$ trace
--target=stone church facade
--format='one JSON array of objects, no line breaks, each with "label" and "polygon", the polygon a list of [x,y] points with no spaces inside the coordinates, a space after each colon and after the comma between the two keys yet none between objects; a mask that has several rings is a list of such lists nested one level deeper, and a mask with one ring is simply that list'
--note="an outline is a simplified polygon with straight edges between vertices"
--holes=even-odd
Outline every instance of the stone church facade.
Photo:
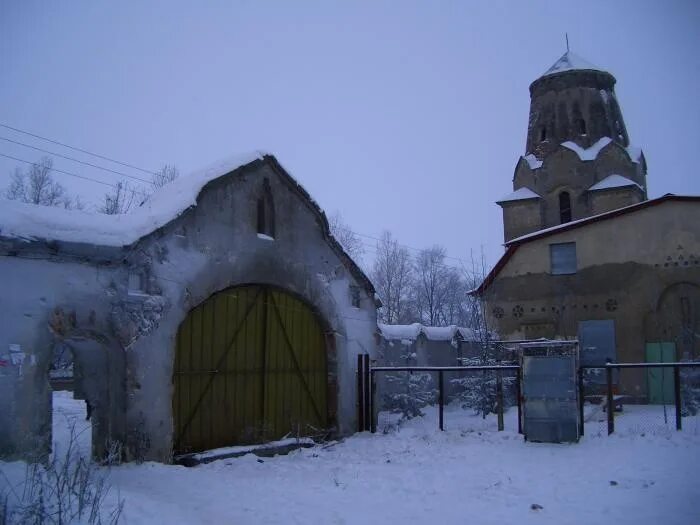
[{"label": "stone church facade", "polygon": [[93,454],[100,458],[113,441],[122,444],[126,458],[170,462],[175,455],[231,445],[270,441],[288,435],[345,435],[356,429],[356,392],[354,374],[357,353],[374,353],[377,299],[370,281],[331,235],[323,211],[271,155],[257,155],[224,163],[172,182],[134,212],[123,216],[105,216],[5,201],[0,216],[0,311],[0,458],[40,457],[49,451],[51,440],[51,394],[48,377],[53,348],[61,344],[73,353],[80,388],[92,409]]},{"label": "stone church facade", "polygon": [[[596,366],[606,361],[635,362],[700,358],[700,197],[667,195],[647,201],[645,157],[640,150],[630,145],[629,138],[613,88],[614,77],[568,52],[530,86],[531,104],[526,153],[517,163],[512,192],[497,203],[503,208],[504,234],[506,251],[475,292],[483,298],[489,322],[503,339],[579,338],[582,363]],[[649,401],[650,379],[643,372],[625,374],[619,390],[641,401]]]}]

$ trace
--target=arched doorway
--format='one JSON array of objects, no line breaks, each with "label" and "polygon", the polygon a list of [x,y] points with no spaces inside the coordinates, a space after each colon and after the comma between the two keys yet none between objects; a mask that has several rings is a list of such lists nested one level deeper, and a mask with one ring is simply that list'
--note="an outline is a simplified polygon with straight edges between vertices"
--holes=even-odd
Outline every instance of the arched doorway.
[{"label": "arched doorway", "polygon": [[328,380],[326,347],[323,330],[317,315],[300,299],[279,289],[265,285],[246,285],[227,289],[215,294],[189,312],[179,328],[177,337],[173,380],[174,454],[181,454],[234,445],[261,443],[289,436],[305,436],[317,434],[329,427],[327,394]]}]

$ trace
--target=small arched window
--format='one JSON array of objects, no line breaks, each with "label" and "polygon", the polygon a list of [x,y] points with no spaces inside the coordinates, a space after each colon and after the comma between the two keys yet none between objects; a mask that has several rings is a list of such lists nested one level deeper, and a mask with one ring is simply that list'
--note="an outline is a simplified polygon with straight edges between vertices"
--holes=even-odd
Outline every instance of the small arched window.
[{"label": "small arched window", "polygon": [[578,120],[578,130],[579,134],[583,135],[587,135],[587,130],[586,121],[582,118]]},{"label": "small arched window", "polygon": [[266,178],[263,183],[263,187],[257,200],[257,233],[260,235],[264,235],[273,238],[275,237],[275,220],[274,205],[269,180]]},{"label": "small arched window", "polygon": [[545,141],[547,137],[546,129],[547,128],[543,126],[540,131],[540,142],[541,142]]},{"label": "small arched window", "polygon": [[572,221],[572,216],[571,203],[570,194],[566,191],[564,191],[559,194],[559,205],[560,223],[562,224]]}]

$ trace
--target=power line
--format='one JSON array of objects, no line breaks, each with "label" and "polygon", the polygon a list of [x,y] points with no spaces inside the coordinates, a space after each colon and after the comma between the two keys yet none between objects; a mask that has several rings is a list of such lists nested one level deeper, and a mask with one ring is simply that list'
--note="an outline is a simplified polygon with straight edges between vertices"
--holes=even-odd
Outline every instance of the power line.
[{"label": "power line", "polygon": [[114,163],[153,175],[157,175],[157,173],[153,171],[145,169],[120,161],[95,153],[51,139],[26,131],[1,123],[0,126],[1,127],[39,139],[67,148],[83,153]]},{"label": "power line", "polygon": [[[55,144],[111,162],[157,176],[157,173],[108,157],[98,154],[48,138],[1,123],[1,127]],[[30,148],[99,169],[120,175],[149,184],[155,184],[150,181],[82,161],[61,154],[55,153],[33,146],[2,137],[0,139],[16,144]],[[116,189],[116,186],[86,177],[73,174],[54,168],[53,169],[58,172],[63,173],[110,186]],[[380,238],[373,236],[352,231],[348,228],[353,233],[358,236],[381,242]],[[401,247],[418,252],[424,251],[422,249],[399,243],[396,243]],[[445,255],[445,258],[457,261],[464,265],[468,264],[463,259],[456,257]],[[31,162],[19,159],[13,159],[32,164],[36,164]],[[367,243],[362,243],[368,246],[372,246]],[[6,155],[2,155],[9,158],[13,158]]]},{"label": "power line", "polygon": [[4,137],[0,137],[1,140],[45,153],[88,166],[119,175],[148,184],[154,184],[154,182],[114,170],[87,162],[71,157],[58,153],[53,152],[37,147],[17,141]]},{"label": "power line", "polygon": [[[118,190],[118,185],[113,184],[88,177],[70,172],[65,171],[57,168],[51,167],[51,171],[54,171],[84,180],[96,183],[110,187]],[[0,152],[0,156],[13,160],[21,162],[35,166],[40,166],[35,162],[29,161],[12,156],[1,153]],[[142,195],[147,196],[147,193],[140,191],[133,191]]]}]

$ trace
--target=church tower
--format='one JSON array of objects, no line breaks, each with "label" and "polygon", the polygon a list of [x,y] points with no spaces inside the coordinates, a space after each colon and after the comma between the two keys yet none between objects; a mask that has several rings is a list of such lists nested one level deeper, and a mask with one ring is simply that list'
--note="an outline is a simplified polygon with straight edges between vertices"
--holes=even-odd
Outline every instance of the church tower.
[{"label": "church tower", "polygon": [[539,230],[637,203],[647,199],[646,178],[646,163],[641,149],[631,146],[614,87],[616,80],[613,75],[587,62],[568,50],[555,64],[529,86],[531,101],[525,154],[517,163],[513,180],[513,192],[497,202],[503,209],[504,233],[505,241]]}]

